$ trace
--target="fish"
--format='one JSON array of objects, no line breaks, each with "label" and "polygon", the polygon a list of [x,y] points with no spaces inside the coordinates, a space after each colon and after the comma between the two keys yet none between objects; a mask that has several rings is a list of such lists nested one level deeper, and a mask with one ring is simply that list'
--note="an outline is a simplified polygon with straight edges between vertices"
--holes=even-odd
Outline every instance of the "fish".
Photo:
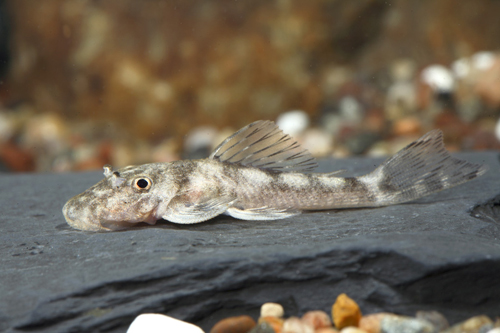
[{"label": "fish", "polygon": [[152,163],[135,166],[128,166],[114,171],[111,165],[104,165],[104,179],[82,193],[71,198],[63,207],[63,214],[68,224],[74,228],[87,231],[111,231],[125,229],[143,222],[152,225],[162,219],[175,223],[188,224],[203,222],[222,214],[238,219],[267,221],[287,218],[309,211],[354,208],[380,207],[408,202],[465,183],[487,172],[487,166],[473,163],[453,157],[444,147],[442,130],[433,130],[411,143],[381,164],[373,171],[360,177],[339,177],[345,170],[323,173],[311,172],[318,166],[315,158],[294,139],[282,131],[273,121],[261,120],[247,125],[223,141],[206,159],[190,160],[181,160],[165,163]]}]

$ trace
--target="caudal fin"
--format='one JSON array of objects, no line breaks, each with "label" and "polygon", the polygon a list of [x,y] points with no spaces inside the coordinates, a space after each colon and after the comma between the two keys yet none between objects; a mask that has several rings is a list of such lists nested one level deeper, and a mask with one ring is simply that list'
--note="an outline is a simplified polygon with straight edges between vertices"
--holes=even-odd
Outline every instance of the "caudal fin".
[{"label": "caudal fin", "polygon": [[487,172],[487,166],[473,163],[452,157],[443,144],[442,131],[434,130],[429,132],[419,139],[404,148],[386,161],[371,173],[363,177],[367,183],[373,184],[373,190],[378,192],[380,206],[414,200],[433,193],[459,185],[475,178]]}]

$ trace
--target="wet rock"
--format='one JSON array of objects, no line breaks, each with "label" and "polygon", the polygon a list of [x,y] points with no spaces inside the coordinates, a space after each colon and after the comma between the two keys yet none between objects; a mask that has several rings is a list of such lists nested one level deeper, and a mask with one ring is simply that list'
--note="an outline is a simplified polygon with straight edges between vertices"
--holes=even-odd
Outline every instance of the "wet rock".
[{"label": "wet rock", "polygon": [[[137,315],[147,309],[195,324],[208,332],[219,320],[244,313],[258,319],[261,305],[270,300],[281,303],[289,315],[301,315],[312,309],[329,310],[338,295],[347,291],[366,313],[386,311],[414,316],[416,309],[434,309],[444,314],[450,322],[461,322],[472,316],[483,314],[493,317],[500,313],[500,289],[496,272],[500,271],[499,227],[493,219],[471,217],[469,208],[499,195],[500,179],[494,170],[498,167],[498,152],[458,154],[456,156],[475,163],[487,163],[491,169],[484,176],[450,190],[413,202],[386,207],[313,212],[277,221],[243,221],[224,216],[196,225],[178,225],[159,220],[155,226],[143,225],[122,232],[102,233],[81,232],[68,227],[60,210],[68,199],[103,179],[102,171],[80,173],[0,175],[0,205],[2,209],[0,245],[0,331],[73,332],[124,332]],[[318,173],[347,168],[346,175],[366,174],[380,164],[381,159],[353,158],[319,161]]]},{"label": "wet rock", "polygon": [[126,333],[142,333],[146,332],[151,333],[178,332],[187,333],[204,333],[202,329],[192,324],[167,316],[160,314],[142,314],[137,317],[132,323],[128,329]]},{"label": "wet rock", "polygon": [[260,317],[273,317],[282,318],[284,315],[284,310],[282,306],[280,305],[281,304],[268,302],[268,303],[263,304],[261,307],[260,313]]},{"label": "wet rock", "polygon": [[210,333],[246,333],[256,326],[256,322],[251,317],[246,315],[241,315],[243,316],[231,317],[227,318],[220,321],[216,324],[213,327],[210,331]]},{"label": "wet rock", "polygon": [[338,296],[336,301],[332,307],[332,318],[336,328],[341,329],[345,327],[352,326],[358,326],[359,321],[361,318],[361,312],[356,302],[343,293]]},{"label": "wet rock", "polygon": [[322,311],[317,310],[315,311],[309,311],[302,316],[302,321],[308,324],[314,328],[316,330],[320,328],[324,328],[331,327],[332,323],[330,318],[328,314]]}]

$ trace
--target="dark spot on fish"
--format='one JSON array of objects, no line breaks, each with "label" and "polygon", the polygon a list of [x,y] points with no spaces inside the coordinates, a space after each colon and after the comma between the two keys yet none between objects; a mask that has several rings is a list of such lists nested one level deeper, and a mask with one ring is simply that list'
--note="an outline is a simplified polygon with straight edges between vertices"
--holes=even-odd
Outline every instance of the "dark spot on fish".
[{"label": "dark spot on fish", "polygon": [[364,183],[353,177],[346,177],[348,178],[344,178],[344,182],[343,191],[345,191],[349,193],[355,193],[364,198],[365,200],[373,202],[376,201],[375,195],[374,195]]},{"label": "dark spot on fish", "polygon": [[390,194],[399,192],[399,188],[397,185],[393,184],[393,177],[391,176],[383,170],[382,173],[382,177],[380,181],[377,185],[379,190],[383,193],[385,193]]}]

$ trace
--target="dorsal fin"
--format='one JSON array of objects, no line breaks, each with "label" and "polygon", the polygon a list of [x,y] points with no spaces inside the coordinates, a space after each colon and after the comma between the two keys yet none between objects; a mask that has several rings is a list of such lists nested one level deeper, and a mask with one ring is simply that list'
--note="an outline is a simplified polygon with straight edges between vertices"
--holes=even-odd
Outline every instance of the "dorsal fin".
[{"label": "dorsal fin", "polygon": [[315,168],[317,164],[314,158],[307,150],[301,148],[299,144],[290,136],[282,132],[274,122],[270,121],[256,121],[236,132],[221,143],[213,152],[210,156],[210,158],[218,161],[254,167],[270,171],[289,172],[301,172],[310,171]]}]

